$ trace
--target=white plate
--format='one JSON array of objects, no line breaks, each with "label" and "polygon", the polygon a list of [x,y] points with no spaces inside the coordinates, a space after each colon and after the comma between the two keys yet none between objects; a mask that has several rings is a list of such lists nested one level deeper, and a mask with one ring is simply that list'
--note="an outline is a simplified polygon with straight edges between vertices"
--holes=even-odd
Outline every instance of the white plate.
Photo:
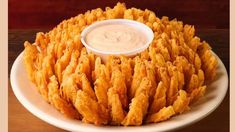
[{"label": "white plate", "polygon": [[219,105],[222,101],[226,94],[228,87],[228,78],[226,70],[224,65],[218,57],[218,74],[216,80],[208,86],[205,96],[203,97],[191,107],[191,110],[180,115],[175,116],[168,120],[160,123],[132,127],[112,126],[97,126],[90,124],[85,124],[78,120],[69,119],[65,117],[52,106],[45,101],[42,97],[37,91],[35,87],[29,80],[23,65],[23,54],[21,53],[17,58],[12,66],[10,78],[12,87],[15,94],[18,99],[23,105],[27,109],[33,114],[39,118],[49,123],[50,124],[63,129],[71,131],[94,131],[98,132],[109,131],[132,131],[136,132],[151,131],[163,131],[174,130],[181,127],[191,124],[205,117],[215,110]]}]

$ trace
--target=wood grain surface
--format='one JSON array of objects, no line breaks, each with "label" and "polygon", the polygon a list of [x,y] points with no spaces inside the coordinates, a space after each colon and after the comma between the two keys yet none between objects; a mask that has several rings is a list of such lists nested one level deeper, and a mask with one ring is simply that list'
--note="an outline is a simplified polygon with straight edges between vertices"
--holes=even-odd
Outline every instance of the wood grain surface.
[{"label": "wood grain surface", "polygon": [[[12,90],[11,86],[9,81],[8,93],[9,119],[9,132],[17,132],[21,131],[28,132],[61,132],[65,131],[48,124],[33,115],[22,106],[16,98]],[[227,94],[221,105],[211,114],[205,118],[198,122],[189,126],[177,130],[177,132],[183,132],[187,131],[194,132],[211,132],[209,131],[218,132],[225,132],[229,131],[229,89]],[[220,58],[226,66],[227,71],[229,71],[229,29],[204,29],[202,30],[196,30],[196,34],[203,40],[205,40],[212,46],[213,50]],[[34,42],[36,32],[43,31],[48,31],[48,29],[30,29],[26,30],[9,30],[8,60],[9,68],[9,73],[13,63],[16,58],[23,50],[23,42],[28,39],[30,42]]]},{"label": "wood grain surface", "polygon": [[103,9],[108,6],[113,7],[118,1],[125,2],[128,8],[133,7],[142,9],[146,9],[146,8],[155,12],[157,16],[168,16],[171,18],[176,18],[186,23],[195,25],[196,27],[203,28],[229,28],[229,0],[84,0],[23,0],[9,0],[9,29],[20,29],[25,28],[29,29],[36,28],[51,28],[63,20],[78,15],[79,13],[83,13],[89,10],[99,7]]}]

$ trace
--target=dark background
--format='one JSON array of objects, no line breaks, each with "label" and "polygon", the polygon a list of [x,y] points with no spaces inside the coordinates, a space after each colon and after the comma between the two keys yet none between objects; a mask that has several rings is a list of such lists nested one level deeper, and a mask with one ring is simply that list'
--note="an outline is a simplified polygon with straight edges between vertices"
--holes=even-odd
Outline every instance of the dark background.
[{"label": "dark background", "polygon": [[[107,6],[113,7],[118,1],[118,0],[55,0],[9,0],[9,29],[20,29],[43,28],[52,28],[60,22],[65,19],[75,16],[80,13],[84,13],[85,11],[99,7],[103,9]],[[124,0],[119,0],[121,2],[125,2],[128,7],[134,7],[144,9],[149,9],[155,12],[157,16],[161,17],[165,15],[171,18],[176,18],[183,21],[185,23],[194,25],[198,28],[209,29],[207,28],[214,29],[229,28],[229,0],[130,0],[122,1]]]}]

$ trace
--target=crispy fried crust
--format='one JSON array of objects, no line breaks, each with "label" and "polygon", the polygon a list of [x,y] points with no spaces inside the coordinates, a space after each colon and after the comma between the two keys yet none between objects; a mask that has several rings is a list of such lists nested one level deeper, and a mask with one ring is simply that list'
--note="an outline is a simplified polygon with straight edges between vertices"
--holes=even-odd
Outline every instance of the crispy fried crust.
[{"label": "crispy fried crust", "polygon": [[53,75],[50,79],[50,81],[48,85],[48,90],[49,88],[48,94],[49,102],[57,109],[62,113],[68,117],[72,118],[76,118],[79,119],[79,115],[78,111],[76,111],[72,104],[68,102],[60,96],[60,94],[58,82],[55,76]]},{"label": "crispy fried crust", "polygon": [[[25,68],[30,79],[35,85],[37,89],[44,99],[67,117],[79,119],[86,123],[91,123],[97,125],[141,125],[144,123],[155,123],[169,119],[173,115],[180,114],[189,109],[189,105],[195,102],[202,97],[205,93],[207,86],[205,82],[213,81],[216,77],[217,59],[208,43],[195,36],[195,28],[191,25],[184,25],[182,21],[172,20],[165,16],[158,18],[155,13],[147,9],[143,10],[135,8],[126,8],[125,3],[118,3],[114,8],[107,7],[103,10],[99,8],[88,11],[84,13],[63,21],[50,31],[46,33],[40,32],[36,34],[36,39],[32,44],[27,41],[24,44],[25,48],[23,57]],[[123,55],[113,56],[109,56],[105,64],[99,56],[87,51],[80,41],[81,33],[84,28],[97,21],[117,18],[134,20],[145,24],[153,30],[154,34],[154,39],[147,49],[132,57],[127,57]]]},{"label": "crispy fried crust", "polygon": [[108,102],[110,111],[111,119],[111,124],[114,125],[120,125],[123,120],[124,119],[126,114],[125,115],[125,111],[124,111],[122,106],[121,101],[118,94],[114,88],[110,88],[108,91]]},{"label": "crispy fried crust", "polygon": [[158,112],[147,117],[147,118],[146,122],[149,123],[154,123],[163,121],[168,119],[175,114],[175,112],[172,106],[167,106],[169,107],[165,107],[163,108]]},{"label": "crispy fried crust", "polygon": [[131,102],[128,114],[127,115],[123,121],[122,120],[122,125],[128,126],[129,125],[141,125],[143,120],[143,119],[147,113],[148,108],[149,104],[149,97],[151,86],[151,81],[146,77],[142,79],[140,85],[136,91],[134,98],[131,101]]},{"label": "crispy fried crust", "polygon": [[156,90],[153,101],[150,106],[149,112],[150,114],[158,112],[159,110],[165,106],[166,106],[166,90],[167,90],[165,86],[164,86],[162,81],[160,82],[159,82],[157,87]]}]

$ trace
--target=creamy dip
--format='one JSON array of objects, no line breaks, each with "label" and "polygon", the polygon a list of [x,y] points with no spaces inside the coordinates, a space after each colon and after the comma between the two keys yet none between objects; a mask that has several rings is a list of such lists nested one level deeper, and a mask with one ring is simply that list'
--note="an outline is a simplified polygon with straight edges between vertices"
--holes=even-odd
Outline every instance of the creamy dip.
[{"label": "creamy dip", "polygon": [[116,52],[120,52],[129,51],[140,47],[146,44],[147,40],[147,38],[146,34],[139,29],[129,24],[125,24],[121,23],[119,24],[112,24],[102,25],[95,28],[89,32],[87,34],[85,40],[87,44],[96,49],[102,51]]}]

